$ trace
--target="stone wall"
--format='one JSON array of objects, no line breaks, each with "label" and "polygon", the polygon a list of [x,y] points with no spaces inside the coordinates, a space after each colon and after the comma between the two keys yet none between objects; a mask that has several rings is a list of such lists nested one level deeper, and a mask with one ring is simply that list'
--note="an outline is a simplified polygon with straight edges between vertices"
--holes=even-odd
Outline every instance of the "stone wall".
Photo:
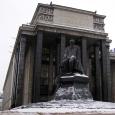
[{"label": "stone wall", "polygon": [[26,104],[31,103],[32,93],[32,85],[33,79],[32,81],[33,75],[33,58],[34,60],[33,54],[32,47],[30,47],[27,52],[25,62],[25,70],[24,81],[24,85],[23,100],[23,104]]},{"label": "stone wall", "polygon": [[14,68],[15,58],[12,58],[11,63],[10,61],[9,69],[7,74],[7,78],[4,85],[3,92],[3,109],[9,109],[11,106],[12,95],[13,83],[13,76]]},{"label": "stone wall", "polygon": [[69,11],[64,10],[60,9],[62,10],[59,9],[55,9],[54,12],[54,22],[53,20],[54,24],[61,25],[63,25],[71,27],[76,27],[84,29],[89,29],[93,30],[93,16],[80,13]]}]

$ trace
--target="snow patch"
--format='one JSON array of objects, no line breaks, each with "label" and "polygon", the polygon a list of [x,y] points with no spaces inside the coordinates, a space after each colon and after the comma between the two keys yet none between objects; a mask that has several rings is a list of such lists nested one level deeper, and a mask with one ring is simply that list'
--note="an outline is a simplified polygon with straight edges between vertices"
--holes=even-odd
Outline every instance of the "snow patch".
[{"label": "snow patch", "polygon": [[10,111],[19,112],[33,112],[48,113],[59,113],[74,112],[96,112],[107,113],[111,113],[115,112],[115,103],[104,102],[89,100],[63,100],[58,101],[52,100],[54,101],[45,102],[35,103],[28,105],[21,106],[10,110]]}]

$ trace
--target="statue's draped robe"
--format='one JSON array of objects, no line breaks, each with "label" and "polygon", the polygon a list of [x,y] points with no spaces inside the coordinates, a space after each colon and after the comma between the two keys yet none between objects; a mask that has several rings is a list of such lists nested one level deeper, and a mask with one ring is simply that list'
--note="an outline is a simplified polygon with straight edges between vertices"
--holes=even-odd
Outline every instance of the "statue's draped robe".
[{"label": "statue's draped robe", "polygon": [[[81,62],[81,56],[80,47],[76,45],[73,46],[71,47],[72,46],[68,46],[65,50],[64,57],[63,58],[62,65],[64,69],[64,73],[67,73],[68,71],[68,73],[73,71],[70,71],[74,69],[74,72],[84,73],[83,70]],[[75,57],[73,61],[72,59],[73,62],[71,62],[71,57]],[[73,66],[74,64],[74,68]]]}]

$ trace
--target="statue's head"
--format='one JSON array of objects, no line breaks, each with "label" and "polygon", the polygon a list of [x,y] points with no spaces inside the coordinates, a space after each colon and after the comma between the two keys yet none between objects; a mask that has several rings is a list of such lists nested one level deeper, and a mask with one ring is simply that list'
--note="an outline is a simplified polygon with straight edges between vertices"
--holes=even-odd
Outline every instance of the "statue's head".
[{"label": "statue's head", "polygon": [[74,39],[70,39],[69,43],[70,41],[70,45],[74,45],[75,44],[75,40]]}]

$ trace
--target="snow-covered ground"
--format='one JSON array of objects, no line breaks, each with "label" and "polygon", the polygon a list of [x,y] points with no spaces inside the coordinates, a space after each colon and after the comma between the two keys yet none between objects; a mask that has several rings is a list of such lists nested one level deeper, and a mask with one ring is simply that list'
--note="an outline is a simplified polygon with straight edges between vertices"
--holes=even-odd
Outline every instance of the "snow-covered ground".
[{"label": "snow-covered ground", "polygon": [[73,112],[97,112],[101,113],[99,112],[104,113],[115,113],[115,103],[105,102],[96,101],[90,100],[63,100],[58,101],[52,100],[54,101],[45,102],[35,103],[28,105],[26,105],[12,109],[9,111],[16,112],[32,112],[47,113],[65,113],[70,112],[68,113]]}]

